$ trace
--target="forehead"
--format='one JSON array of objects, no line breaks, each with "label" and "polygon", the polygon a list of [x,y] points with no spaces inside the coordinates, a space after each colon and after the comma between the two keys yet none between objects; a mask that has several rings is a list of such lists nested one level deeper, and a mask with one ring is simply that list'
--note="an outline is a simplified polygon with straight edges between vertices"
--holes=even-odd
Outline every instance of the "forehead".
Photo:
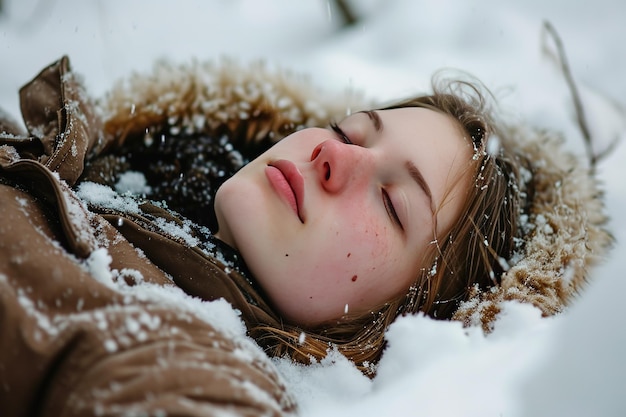
[{"label": "forehead", "polygon": [[[420,140],[436,142],[443,142],[442,145],[458,146],[467,143],[464,130],[458,121],[448,114],[427,108],[421,107],[405,107],[396,109],[380,110],[376,111],[385,122],[385,127],[394,131],[394,133],[404,136],[410,136],[415,140]],[[461,143],[447,143],[451,139],[461,139]]]},{"label": "forehead", "polygon": [[423,161],[424,157],[437,158],[438,162],[435,172],[442,171],[447,172],[457,164],[465,165],[472,152],[472,146],[459,122],[449,115],[426,108],[415,107],[379,111],[381,118],[385,123],[385,127],[388,131],[390,141],[397,141],[404,146],[408,156],[417,157]]}]

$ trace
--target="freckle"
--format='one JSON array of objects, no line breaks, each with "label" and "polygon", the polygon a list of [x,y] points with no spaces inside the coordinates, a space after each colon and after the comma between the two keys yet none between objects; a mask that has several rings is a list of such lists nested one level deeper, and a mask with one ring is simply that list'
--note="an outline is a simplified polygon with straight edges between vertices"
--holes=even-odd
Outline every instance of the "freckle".
[{"label": "freckle", "polygon": [[347,256],[348,259],[351,255],[351,253],[348,253]]},{"label": "freckle", "polygon": [[357,275],[355,275],[351,278],[352,282],[353,282],[357,281],[357,277],[358,279]]}]

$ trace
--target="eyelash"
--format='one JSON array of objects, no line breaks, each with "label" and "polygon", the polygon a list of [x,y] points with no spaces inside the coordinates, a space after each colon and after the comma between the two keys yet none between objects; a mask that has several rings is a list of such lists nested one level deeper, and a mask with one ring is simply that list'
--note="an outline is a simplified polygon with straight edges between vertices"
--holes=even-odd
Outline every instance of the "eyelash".
[{"label": "eyelash", "polygon": [[395,223],[403,230],[405,229],[404,228],[394,207],[392,201],[387,192],[385,189],[382,189],[382,196],[384,204],[388,214],[394,223]]},{"label": "eyelash", "polygon": [[331,129],[335,132],[340,140],[345,143],[350,145],[354,145],[354,144],[338,125],[334,122],[331,122],[330,125]]},{"label": "eyelash", "polygon": [[[402,230],[405,230],[394,207],[391,199],[385,189],[382,189],[382,195],[383,203],[388,214],[392,221],[398,225]],[[346,144],[350,145],[354,145],[354,144],[341,128],[335,123],[331,121],[330,125],[331,129],[335,132],[340,140]]]}]

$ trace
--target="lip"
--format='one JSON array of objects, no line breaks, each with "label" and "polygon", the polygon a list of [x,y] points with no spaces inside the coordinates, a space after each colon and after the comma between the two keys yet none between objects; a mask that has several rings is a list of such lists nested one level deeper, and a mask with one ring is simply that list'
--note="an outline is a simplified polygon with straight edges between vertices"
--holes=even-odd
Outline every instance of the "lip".
[{"label": "lip", "polygon": [[[268,164],[265,170],[266,175],[269,181],[275,190],[291,207],[302,223],[305,223],[305,218],[303,205],[304,197],[304,180],[302,175],[295,165],[291,162],[287,160],[277,160]],[[274,168],[282,174],[282,178],[275,173]],[[283,178],[286,182],[288,188],[284,186]]]}]

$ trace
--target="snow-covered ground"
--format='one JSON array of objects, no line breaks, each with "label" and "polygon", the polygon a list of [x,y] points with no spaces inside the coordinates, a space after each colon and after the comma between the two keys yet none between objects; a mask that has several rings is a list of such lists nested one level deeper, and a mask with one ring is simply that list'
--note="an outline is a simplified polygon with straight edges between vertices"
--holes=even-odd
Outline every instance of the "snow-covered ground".
[{"label": "snow-covered ground", "polygon": [[569,92],[555,62],[542,48],[554,51],[554,43],[541,34],[544,19],[552,23],[564,41],[573,74],[583,94],[589,119],[600,146],[605,146],[618,136],[622,142],[600,166],[598,175],[604,184],[611,228],[618,242],[607,263],[594,271],[590,287],[564,315],[544,320],[529,306],[509,305],[491,336],[463,329],[456,323],[436,322],[420,317],[404,318],[393,325],[388,334],[389,346],[373,382],[364,377],[339,356],[304,368],[281,360],[276,363],[297,396],[304,416],[389,415],[452,416],[626,416],[625,308],[626,278],[620,263],[626,254],[626,188],[624,182],[626,149],[626,3],[622,0],[572,1],[568,0],[474,1],[352,0],[361,18],[359,25],[341,31],[340,17],[329,2],[320,0],[197,0],[193,1],[85,0],[3,0],[0,18],[0,106],[19,119],[17,89],[46,65],[67,53],[75,70],[83,75],[88,89],[94,96],[104,93],[118,77],[149,69],[155,59],[163,57],[177,61],[213,59],[226,55],[245,61],[260,58],[310,75],[322,88],[356,88],[377,99],[389,99],[427,88],[431,74],[443,66],[463,69],[483,80],[495,93],[506,110],[531,123],[564,131],[571,149],[582,153],[582,138],[575,125]]}]

